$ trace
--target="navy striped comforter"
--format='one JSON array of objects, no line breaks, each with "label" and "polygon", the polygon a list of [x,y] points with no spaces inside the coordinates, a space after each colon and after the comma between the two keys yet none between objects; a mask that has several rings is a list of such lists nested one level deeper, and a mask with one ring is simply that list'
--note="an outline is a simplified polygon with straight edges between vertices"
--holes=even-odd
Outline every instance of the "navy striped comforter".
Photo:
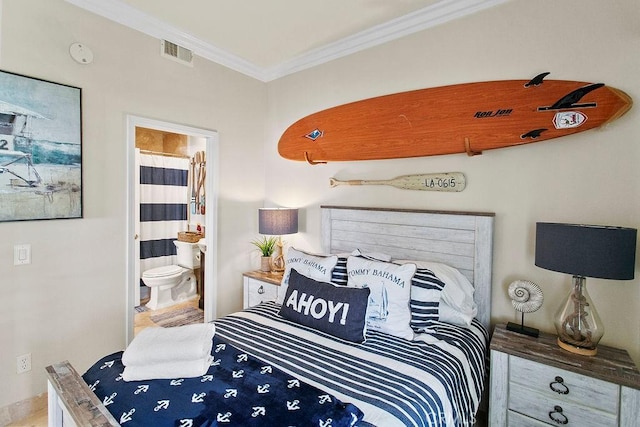
[{"label": "navy striped comforter", "polygon": [[364,412],[364,422],[379,426],[473,426],[484,384],[488,336],[486,331],[475,319],[470,330],[443,323],[438,324],[435,333],[417,334],[414,340],[410,341],[375,332],[368,332],[366,341],[360,345],[348,342],[286,320],[278,315],[280,306],[274,303],[263,303],[258,306],[216,320],[216,335],[243,351],[255,356],[308,383],[335,396],[343,402],[354,404]]}]

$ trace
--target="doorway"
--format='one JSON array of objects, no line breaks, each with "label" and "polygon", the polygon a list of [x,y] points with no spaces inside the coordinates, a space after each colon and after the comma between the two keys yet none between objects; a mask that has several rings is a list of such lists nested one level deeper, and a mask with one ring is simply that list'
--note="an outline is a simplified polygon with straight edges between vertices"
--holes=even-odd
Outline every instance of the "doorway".
[{"label": "doorway", "polygon": [[203,219],[206,232],[207,252],[206,260],[207,266],[204,270],[204,321],[210,321],[216,318],[216,309],[215,305],[217,289],[216,273],[217,269],[216,262],[217,258],[213,251],[216,247],[217,235],[217,206],[218,136],[216,131],[194,128],[173,123],[160,121],[134,116],[127,116],[127,209],[128,215],[127,236],[126,325],[126,337],[127,343],[133,339],[135,307],[140,301],[140,288],[139,284],[140,270],[139,266],[140,248],[139,235],[140,237],[139,222],[140,208],[138,202],[139,175],[136,158],[139,152],[136,148],[136,132],[143,129],[182,135],[187,138],[197,140],[199,144],[204,144],[208,172],[204,178],[204,185],[203,190],[207,196],[203,201],[202,210],[207,212]]}]

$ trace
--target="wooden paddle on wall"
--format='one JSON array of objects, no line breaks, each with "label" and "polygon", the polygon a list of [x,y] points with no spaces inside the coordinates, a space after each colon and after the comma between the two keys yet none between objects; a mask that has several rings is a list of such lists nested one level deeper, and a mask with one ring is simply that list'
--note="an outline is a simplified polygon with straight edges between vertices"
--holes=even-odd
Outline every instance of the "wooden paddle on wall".
[{"label": "wooden paddle on wall", "polygon": [[441,173],[421,174],[405,175],[386,180],[353,180],[341,181],[334,178],[330,178],[330,186],[335,187],[339,185],[389,185],[401,189],[431,191],[454,192],[458,192],[463,191],[466,185],[466,180],[464,174],[457,172],[452,172],[448,173]]}]

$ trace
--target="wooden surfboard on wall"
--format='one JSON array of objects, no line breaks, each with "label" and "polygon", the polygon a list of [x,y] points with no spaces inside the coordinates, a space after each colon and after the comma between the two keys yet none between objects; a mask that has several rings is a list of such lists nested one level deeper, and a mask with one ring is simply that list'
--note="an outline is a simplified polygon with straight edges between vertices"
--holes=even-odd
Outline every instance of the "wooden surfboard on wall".
[{"label": "wooden surfboard on wall", "polygon": [[479,154],[483,151],[542,141],[573,134],[599,127],[616,119],[628,111],[632,105],[632,99],[621,90],[598,83],[543,79],[550,73],[543,73],[531,80],[514,80],[468,83],[399,93],[359,101],[327,109],[307,116],[292,124],[284,133],[278,142],[278,152],[286,159],[309,162],[313,164],[334,161],[371,160],[427,156],[458,153]]}]

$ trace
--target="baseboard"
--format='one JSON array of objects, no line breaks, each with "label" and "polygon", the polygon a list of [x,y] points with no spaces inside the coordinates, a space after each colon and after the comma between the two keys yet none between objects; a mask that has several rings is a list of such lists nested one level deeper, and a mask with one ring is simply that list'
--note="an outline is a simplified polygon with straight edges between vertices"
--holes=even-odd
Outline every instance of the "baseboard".
[{"label": "baseboard", "polygon": [[43,394],[20,401],[0,408],[0,426],[5,426],[28,417],[40,411],[47,411],[47,393],[43,393]]}]

